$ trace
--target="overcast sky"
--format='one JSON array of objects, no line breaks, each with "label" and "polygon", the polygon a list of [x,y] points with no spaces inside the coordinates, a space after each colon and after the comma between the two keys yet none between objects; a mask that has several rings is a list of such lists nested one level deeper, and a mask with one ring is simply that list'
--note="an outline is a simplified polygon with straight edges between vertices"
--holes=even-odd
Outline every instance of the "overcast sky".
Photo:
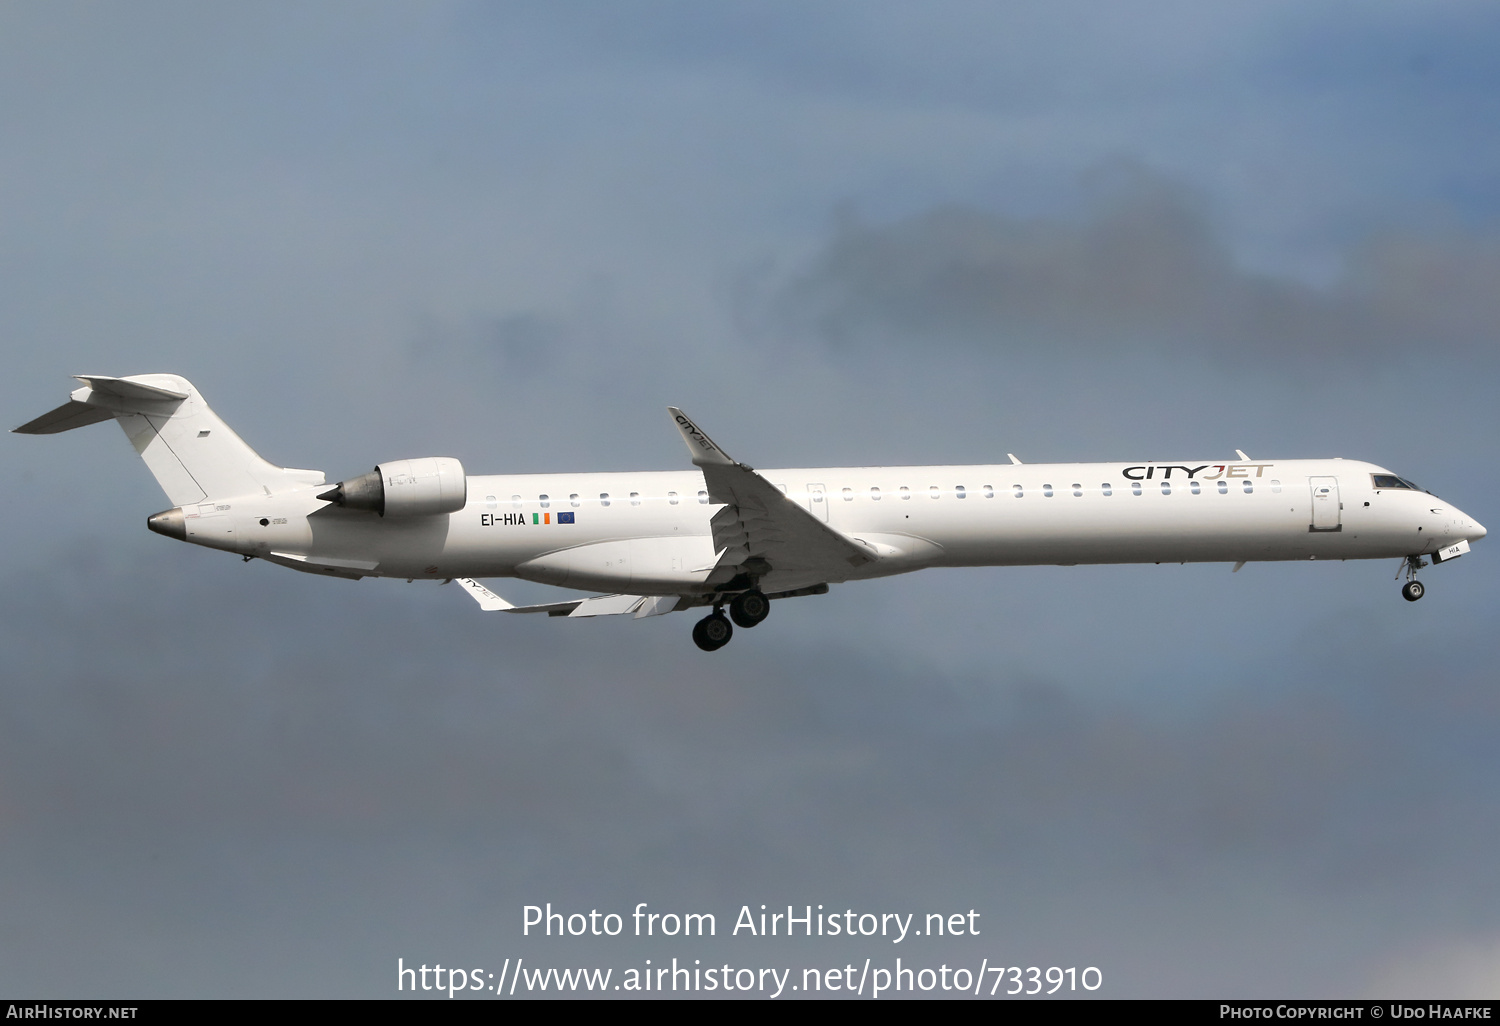
[{"label": "overcast sky", "polygon": [[[860,3],[11,4],[0,6],[0,402],[15,427],[64,400],[73,373],[181,373],[270,461],[345,476],[391,458],[454,455],[473,473],[681,468],[687,460],[664,407],[680,404],[733,455],[758,467],[1064,461],[1348,456],[1390,466],[1494,526],[1500,361],[1500,12],[1490,3]],[[619,624],[486,615],[452,586],[317,579],[150,535],[143,521],[167,501],[114,426],[52,437],[5,436],[0,737],[0,992],[12,996],[395,996],[397,959],[495,970],[506,959],[625,968],[663,959],[824,968],[855,961],[1100,967],[1106,996],[1491,996],[1500,990],[1500,702],[1497,582],[1488,547],[1424,574],[1425,600],[1401,601],[1394,562],[949,570],[845,586],[787,603],[716,655],[692,647],[687,614]],[[726,936],[742,904],[903,913],[981,911],[982,936],[917,942],[757,941]],[[570,911],[695,910],[719,916],[712,943],[523,939],[522,906],[548,902]],[[553,593],[497,581],[511,599]]]}]

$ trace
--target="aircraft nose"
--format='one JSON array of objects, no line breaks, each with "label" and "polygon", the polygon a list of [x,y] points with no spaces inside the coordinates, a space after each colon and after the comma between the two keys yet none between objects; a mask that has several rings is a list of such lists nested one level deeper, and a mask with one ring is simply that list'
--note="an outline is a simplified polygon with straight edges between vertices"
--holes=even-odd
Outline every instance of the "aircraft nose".
[{"label": "aircraft nose", "polygon": [[1456,518],[1455,528],[1457,533],[1464,539],[1470,542],[1477,541],[1485,537],[1487,533],[1486,528],[1464,512],[1455,508],[1453,512]]}]

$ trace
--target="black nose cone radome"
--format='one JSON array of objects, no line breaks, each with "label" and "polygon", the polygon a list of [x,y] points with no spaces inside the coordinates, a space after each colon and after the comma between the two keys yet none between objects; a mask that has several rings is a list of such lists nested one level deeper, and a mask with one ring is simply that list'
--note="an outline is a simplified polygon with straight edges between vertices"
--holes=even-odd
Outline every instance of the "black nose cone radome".
[{"label": "black nose cone radome", "polygon": [[184,517],[181,508],[177,507],[148,516],[148,528],[152,531],[179,540],[186,541],[186,531]]}]

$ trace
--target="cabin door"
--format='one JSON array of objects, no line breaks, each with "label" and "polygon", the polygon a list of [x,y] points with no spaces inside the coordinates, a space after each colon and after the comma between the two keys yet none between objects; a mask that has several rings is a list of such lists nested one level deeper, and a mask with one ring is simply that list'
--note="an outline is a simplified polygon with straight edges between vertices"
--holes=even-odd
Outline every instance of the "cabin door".
[{"label": "cabin door", "polygon": [[1309,477],[1312,500],[1312,517],[1310,531],[1341,531],[1341,505],[1337,477]]}]

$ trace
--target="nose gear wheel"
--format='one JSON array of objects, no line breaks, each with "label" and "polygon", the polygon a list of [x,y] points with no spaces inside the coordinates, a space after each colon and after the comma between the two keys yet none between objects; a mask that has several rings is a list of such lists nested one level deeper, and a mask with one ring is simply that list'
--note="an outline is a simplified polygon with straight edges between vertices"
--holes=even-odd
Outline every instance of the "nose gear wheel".
[{"label": "nose gear wheel", "polygon": [[[1421,599],[1425,592],[1425,588],[1416,578],[1417,571],[1429,565],[1418,555],[1409,555],[1402,566],[1407,579],[1401,590],[1402,597],[1411,602],[1415,602]],[[1402,570],[1398,570],[1398,578],[1401,574]]]}]

